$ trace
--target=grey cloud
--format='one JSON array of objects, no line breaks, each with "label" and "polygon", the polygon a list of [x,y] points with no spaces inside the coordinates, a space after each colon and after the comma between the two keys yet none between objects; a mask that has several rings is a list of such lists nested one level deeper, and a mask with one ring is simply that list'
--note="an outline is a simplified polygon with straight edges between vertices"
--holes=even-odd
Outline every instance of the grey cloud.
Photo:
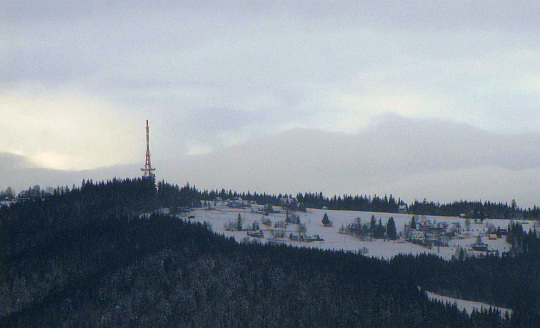
[{"label": "grey cloud", "polygon": [[79,17],[89,14],[100,14],[105,11],[119,12],[129,10],[169,10],[190,11],[198,13],[217,13],[240,17],[255,15],[283,15],[287,13],[292,13],[310,18],[321,19],[325,17],[346,14],[349,19],[378,21],[402,27],[407,24],[428,27],[451,25],[461,26],[465,22],[476,25],[487,24],[497,26],[527,26],[531,24],[538,24],[536,20],[539,9],[538,3],[534,1],[522,1],[511,3],[500,1],[471,1],[429,2],[418,0],[404,2],[383,0],[355,1],[301,1],[287,2],[265,1],[204,1],[180,1],[176,2],[162,1],[157,1],[150,4],[137,1],[113,1],[47,0],[36,1],[32,0],[20,0],[10,4],[8,9],[20,19],[25,21],[32,21],[51,17],[57,20],[62,18]]},{"label": "grey cloud", "polygon": [[12,87],[19,83],[27,84],[32,83],[41,84],[45,83],[58,86],[59,84],[72,82],[74,80],[91,76],[94,68],[92,62],[87,60],[75,49],[70,49],[70,46],[57,46],[64,49],[59,53],[58,48],[54,48],[49,46],[39,48],[34,46],[29,49],[16,49],[9,51],[0,67],[0,73],[2,76],[1,83],[8,87]]},{"label": "grey cloud", "polygon": [[3,172],[8,172],[13,170],[24,169],[29,168],[37,166],[28,159],[23,156],[4,152],[0,152],[0,166]]},{"label": "grey cloud", "polygon": [[238,111],[222,108],[211,108],[207,109],[203,109],[191,114],[192,115],[186,119],[195,129],[206,130],[215,130],[219,131],[239,128],[244,125],[251,123],[255,120],[263,120],[265,119],[264,115],[258,115],[252,112]]},{"label": "grey cloud", "polygon": [[[539,65],[540,23],[538,2],[427,1],[180,1],[176,2],[104,1],[11,1],[5,10],[8,43],[0,43],[0,85],[17,93],[26,88],[80,93],[109,103],[134,117],[148,117],[151,122],[152,151],[156,158],[180,158],[190,143],[201,143],[217,148],[225,146],[220,136],[238,132],[244,139],[263,138],[292,127],[308,127],[336,131],[342,127],[331,119],[341,115],[347,120],[363,114],[370,98],[410,96],[428,102],[426,106],[400,114],[415,117],[440,117],[468,123],[492,132],[479,131],[467,125],[457,126],[436,121],[388,121],[354,135],[336,135],[319,131],[311,134],[297,130],[276,138],[285,138],[275,151],[289,153],[290,161],[298,161],[306,171],[297,186],[332,190],[332,185],[346,185],[352,181],[366,181],[366,185],[375,186],[377,181],[395,181],[400,176],[428,176],[434,170],[467,170],[486,165],[517,172],[536,168],[539,118],[537,86],[523,87],[523,80],[536,78]],[[253,149],[254,154],[260,152],[258,175],[251,176],[254,186],[265,187],[265,170],[281,170],[283,179],[293,178],[288,161],[267,162],[263,150]],[[360,130],[374,114],[399,111],[384,102],[357,125]],[[517,137],[499,135],[497,131],[516,132],[530,131]],[[340,105],[341,96],[357,99],[357,103]],[[224,182],[217,167],[216,183]],[[335,164],[335,156],[344,159],[341,166]],[[322,173],[328,165],[333,173]]]},{"label": "grey cloud", "polygon": [[539,134],[505,135],[482,131],[467,125],[435,120],[414,120],[392,117],[356,134],[333,133],[314,130],[297,129],[280,134],[205,155],[190,157],[178,162],[172,167],[165,162],[156,162],[156,166],[162,165],[162,174],[169,179],[188,181],[205,188],[229,188],[245,190],[261,190],[275,192],[321,191],[332,194],[352,193],[357,194],[389,193],[409,199],[427,197],[434,200],[451,201],[464,197],[478,199],[507,200],[512,197],[531,206],[536,202],[534,190],[538,178],[535,174],[540,170]]},{"label": "grey cloud", "polygon": [[[392,167],[401,163],[413,163],[417,168],[422,167],[430,171],[434,168],[445,169],[453,169],[493,165],[512,170],[520,170],[540,167],[540,136],[536,133],[504,134],[484,131],[466,124],[457,124],[452,122],[433,119],[415,120],[394,116],[390,116],[369,129],[366,135],[376,138],[379,142],[372,141],[373,147],[392,145],[394,151],[386,153],[389,157],[384,159],[381,164]],[[377,153],[376,149],[372,150]]]},{"label": "grey cloud", "polygon": [[114,177],[123,178],[133,177],[134,172],[140,171],[139,166],[135,165],[121,165],[90,170],[76,171],[69,171],[49,169],[38,167],[25,157],[8,153],[0,153],[0,190],[5,190],[9,185],[17,191],[23,190],[35,185],[39,185],[43,188],[48,187],[67,186],[71,188],[73,184],[80,186],[82,179],[94,179],[94,181],[100,181],[109,180]]}]

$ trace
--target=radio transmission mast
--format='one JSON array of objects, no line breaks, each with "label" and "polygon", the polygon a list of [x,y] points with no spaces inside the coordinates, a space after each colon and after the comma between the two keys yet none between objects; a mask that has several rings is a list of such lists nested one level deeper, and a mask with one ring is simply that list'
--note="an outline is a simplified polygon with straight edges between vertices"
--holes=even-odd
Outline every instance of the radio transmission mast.
[{"label": "radio transmission mast", "polygon": [[147,146],[146,157],[145,167],[140,170],[144,172],[143,175],[143,179],[154,179],[156,175],[152,172],[155,171],[155,168],[152,168],[151,163],[150,155],[149,140],[149,129],[148,120],[146,120],[146,142]]}]

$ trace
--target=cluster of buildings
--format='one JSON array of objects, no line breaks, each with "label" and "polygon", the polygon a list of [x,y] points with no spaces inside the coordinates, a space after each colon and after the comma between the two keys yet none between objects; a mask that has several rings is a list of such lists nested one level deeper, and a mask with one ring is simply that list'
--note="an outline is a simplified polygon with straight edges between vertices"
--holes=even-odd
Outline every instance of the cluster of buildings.
[{"label": "cluster of buildings", "polygon": [[30,200],[40,199],[44,199],[52,196],[54,191],[53,187],[49,187],[45,189],[41,189],[39,186],[35,186],[28,189],[29,190],[24,190],[18,193],[16,198],[12,192],[6,193],[2,193],[2,197],[0,200],[0,206],[9,206],[14,203],[18,202],[22,202]]},{"label": "cluster of buildings", "polygon": [[454,222],[450,224],[444,221],[440,222],[433,222],[428,219],[421,219],[417,222],[411,222],[410,224],[406,224],[404,228],[403,237],[408,241],[412,243],[422,245],[427,247],[438,246],[447,247],[450,239],[460,236],[462,231],[461,224],[458,222]]},{"label": "cluster of buildings", "polygon": [[[434,246],[446,247],[451,239],[456,238],[463,239],[462,228],[460,222],[453,222],[449,224],[444,221],[438,223],[421,217],[418,222],[411,221],[411,223],[405,225],[403,236],[406,241],[430,248]],[[487,237],[490,240],[495,240],[507,234],[507,229],[501,228],[500,227],[496,229],[491,224],[490,227],[479,233],[474,243],[470,244],[470,250],[485,252],[490,252],[488,245],[482,239],[482,235]],[[467,224],[467,232],[469,227]]]},{"label": "cluster of buildings", "polygon": [[225,199],[225,200],[220,197],[216,197],[216,199],[212,201],[203,201],[203,207],[222,206],[226,206],[230,208],[248,208],[254,205],[256,205],[256,201],[250,201],[244,200],[240,197],[236,197],[233,199]]},{"label": "cluster of buildings", "polygon": [[297,242],[309,242],[320,241],[324,241],[324,239],[320,237],[321,236],[317,234],[312,236],[304,234],[305,233],[297,233],[299,234],[290,233],[289,236],[289,240]]}]

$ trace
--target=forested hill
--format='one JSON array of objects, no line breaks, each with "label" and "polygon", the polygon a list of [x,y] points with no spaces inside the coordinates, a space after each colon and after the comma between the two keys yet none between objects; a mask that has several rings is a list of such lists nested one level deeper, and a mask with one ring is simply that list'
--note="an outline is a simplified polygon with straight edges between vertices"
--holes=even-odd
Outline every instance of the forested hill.
[{"label": "forested hill", "polygon": [[[535,205],[531,208],[520,208],[514,199],[509,203],[485,201],[472,201],[462,200],[444,204],[426,200],[420,201],[416,200],[407,205],[405,201],[392,195],[380,197],[376,195],[355,195],[327,196],[322,193],[297,193],[298,209],[315,208],[320,209],[325,207],[331,210],[344,210],[378,212],[398,213],[400,205],[406,205],[408,213],[420,215],[449,216],[463,216],[482,220],[486,218],[495,219],[535,219],[540,220],[540,208]],[[247,201],[254,201],[258,204],[281,205],[281,198],[294,198],[289,194],[275,194],[243,192],[220,190],[205,190],[201,191],[187,185],[181,188],[176,185],[171,185],[163,181],[157,183],[158,190],[159,204],[171,203],[174,198],[176,206],[179,202],[192,206],[199,205],[202,200],[215,200],[219,197],[223,200],[232,200],[239,197]],[[32,198],[38,198],[43,191],[37,185],[21,192],[21,193]],[[6,191],[0,191],[0,197],[9,199],[15,197],[12,188],[8,187]],[[83,181],[83,186],[79,189],[103,187],[103,184],[95,185],[91,182]],[[57,188],[55,193],[59,194],[67,189]]]},{"label": "forested hill", "polygon": [[[449,262],[430,257],[399,257],[389,262],[348,253],[299,248],[240,244],[210,231],[206,225],[185,222],[174,217],[154,214],[150,217],[141,214],[163,206],[177,206],[192,202],[197,193],[191,187],[179,188],[162,183],[156,188],[152,181],[137,179],[94,184],[86,181],[81,188],[58,193],[47,199],[24,202],[0,209],[0,326],[33,327],[75,326],[104,327],[138,326],[145,327],[401,327],[534,327],[540,319],[538,266],[534,266],[539,257],[530,252],[538,239],[535,235],[520,255],[508,259],[494,258]],[[512,319],[501,318],[498,312],[487,311],[470,316],[453,306],[430,302],[418,286],[478,298],[515,308]],[[511,294],[506,301],[501,294],[486,293],[505,280]],[[514,271],[530,286],[527,290],[515,287]],[[483,279],[470,279],[471,274],[481,275]],[[454,275],[447,283],[443,282],[449,275]]]}]

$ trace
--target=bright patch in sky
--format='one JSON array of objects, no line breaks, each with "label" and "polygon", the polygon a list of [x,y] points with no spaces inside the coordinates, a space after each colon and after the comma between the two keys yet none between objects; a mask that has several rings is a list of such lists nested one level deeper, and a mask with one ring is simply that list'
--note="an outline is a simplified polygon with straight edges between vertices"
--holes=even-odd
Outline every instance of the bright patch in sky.
[{"label": "bright patch in sky", "polygon": [[85,96],[62,93],[52,94],[43,92],[27,93],[11,92],[0,94],[0,115],[3,119],[1,126],[4,136],[0,141],[0,147],[10,152],[25,156],[40,166],[57,169],[88,169],[131,161],[135,160],[140,150],[135,148],[137,141],[141,141],[140,130],[133,124],[140,123],[129,116],[123,116],[121,111],[113,108],[107,104]]}]

